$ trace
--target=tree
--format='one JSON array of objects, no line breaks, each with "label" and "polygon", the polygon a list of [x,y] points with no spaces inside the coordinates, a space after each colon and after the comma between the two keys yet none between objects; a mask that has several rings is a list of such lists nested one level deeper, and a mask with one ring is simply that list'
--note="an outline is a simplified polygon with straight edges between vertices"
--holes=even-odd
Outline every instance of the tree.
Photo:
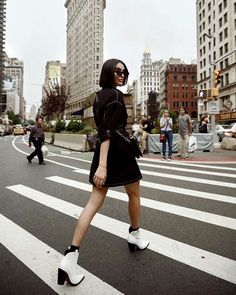
[{"label": "tree", "polygon": [[51,119],[61,120],[63,117],[67,104],[66,104],[69,94],[69,89],[64,85],[59,85],[58,81],[56,79],[56,82],[52,83],[50,82],[47,88],[45,86],[44,88],[46,95],[42,100],[42,107],[41,105],[42,111],[42,115],[46,116],[48,121],[53,120]]},{"label": "tree", "polygon": [[20,114],[14,114],[13,110],[9,110],[11,111],[7,111],[6,114],[8,115],[8,119],[11,120],[13,125],[20,124],[22,123],[22,118]]}]

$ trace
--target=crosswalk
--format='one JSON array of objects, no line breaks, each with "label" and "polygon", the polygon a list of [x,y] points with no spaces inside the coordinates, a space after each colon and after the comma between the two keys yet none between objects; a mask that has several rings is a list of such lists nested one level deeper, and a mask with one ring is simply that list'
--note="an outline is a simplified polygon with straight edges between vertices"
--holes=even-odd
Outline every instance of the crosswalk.
[{"label": "crosswalk", "polygon": [[[236,200],[234,193],[236,187],[235,178],[235,168],[219,166],[215,165],[215,170],[210,166],[198,164],[170,163],[164,163],[148,159],[141,159],[139,163],[144,177],[141,181],[141,204],[146,214],[158,216],[160,213],[173,218],[181,218],[189,228],[193,222],[195,229],[197,224],[201,224],[201,228],[210,228],[214,231],[225,231],[232,235],[232,249],[236,244],[235,236],[236,224],[236,216],[231,214],[222,214],[214,213],[212,209],[216,203],[222,210],[226,206],[235,206]],[[92,273],[91,269],[87,270],[79,265],[79,270],[85,273],[86,278],[81,285],[75,288],[68,288],[56,285],[56,276],[57,266],[63,255],[36,236],[2,214],[0,214],[0,225],[1,229],[0,242],[16,257],[41,279],[47,285],[58,294],[121,294],[125,293],[123,289],[106,282]],[[18,183],[9,185],[5,189],[13,193],[17,200],[27,202],[34,202],[50,211],[57,212],[73,219],[78,219],[83,209],[79,200],[76,204],[57,194],[53,195],[53,187],[60,188],[64,191],[76,190],[79,195],[82,191],[88,198],[91,191],[91,185],[84,181],[89,173],[90,161],[86,161],[76,158],[73,165],[62,161],[73,158],[65,155],[60,157],[56,155],[52,158],[48,157],[47,161],[71,171],[64,176],[60,171],[49,176],[40,177],[37,181],[42,183],[42,186],[34,186],[27,183]],[[204,249],[201,245],[201,241],[197,246],[187,242],[179,240],[178,236],[169,236],[147,227],[142,230],[143,238],[150,241],[149,250],[154,255],[160,255],[165,258],[173,260],[176,264],[180,263],[186,266],[231,284],[236,284],[236,262],[231,254],[224,256],[213,249]],[[106,211],[97,214],[91,224],[94,229],[110,234],[110,238],[126,240],[129,224],[122,218],[110,216]],[[128,202],[127,195],[119,189],[113,188],[108,191],[107,198],[117,203],[118,209]],[[178,202],[178,198],[185,198],[186,202],[194,200],[193,205],[188,206]],[[195,204],[207,201],[208,207],[204,210],[200,210]],[[197,183],[200,189],[185,188],[186,183]],[[172,195],[165,201],[158,198],[166,194]],[[222,189],[224,193],[217,193],[218,189]],[[84,163],[81,169],[79,163]],[[38,249],[34,253],[32,249]],[[171,203],[174,198],[176,202]],[[48,192],[47,187],[51,188]]]}]

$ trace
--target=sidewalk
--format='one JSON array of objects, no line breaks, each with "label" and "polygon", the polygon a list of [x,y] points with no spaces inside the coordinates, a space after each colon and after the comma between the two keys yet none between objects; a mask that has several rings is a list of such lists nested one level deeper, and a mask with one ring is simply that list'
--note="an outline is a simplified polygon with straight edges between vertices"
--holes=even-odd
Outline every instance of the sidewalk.
[{"label": "sidewalk", "polygon": [[[216,145],[214,151],[210,152],[198,152],[190,153],[190,159],[184,159],[178,158],[176,157],[177,153],[173,153],[173,157],[172,157],[174,161],[189,162],[195,162],[216,163],[235,164],[236,162],[236,151],[226,150],[220,148],[219,145]],[[144,158],[161,160],[161,154],[159,153],[157,154],[144,154]]]}]

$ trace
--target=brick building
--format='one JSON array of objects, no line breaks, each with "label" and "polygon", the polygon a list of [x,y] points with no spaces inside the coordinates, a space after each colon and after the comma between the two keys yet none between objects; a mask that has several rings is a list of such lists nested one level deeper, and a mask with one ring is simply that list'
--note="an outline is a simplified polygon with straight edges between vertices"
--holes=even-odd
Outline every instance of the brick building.
[{"label": "brick building", "polygon": [[186,64],[182,63],[180,64],[168,64],[166,68],[165,76],[166,104],[170,110],[179,113],[179,108],[182,107],[186,108],[187,112],[188,112],[192,119],[197,119],[197,95],[196,91],[197,75],[197,64]]}]

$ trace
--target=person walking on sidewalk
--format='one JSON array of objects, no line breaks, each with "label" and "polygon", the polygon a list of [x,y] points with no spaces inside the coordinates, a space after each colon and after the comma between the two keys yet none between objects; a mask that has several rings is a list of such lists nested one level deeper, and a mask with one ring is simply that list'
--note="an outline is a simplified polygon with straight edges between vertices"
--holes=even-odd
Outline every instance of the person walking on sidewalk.
[{"label": "person walking on sidewalk", "polygon": [[63,285],[66,280],[72,285],[77,285],[84,279],[84,275],[76,271],[76,267],[79,256],[79,249],[82,241],[93,218],[103,204],[106,195],[109,187],[124,186],[129,199],[128,206],[128,210],[131,224],[129,228],[127,239],[129,249],[132,253],[136,249],[145,250],[150,243],[141,239],[140,226],[140,180],[142,176],[133,153],[131,149],[127,149],[126,142],[123,137],[128,133],[125,128],[127,123],[127,113],[122,94],[116,87],[126,85],[129,73],[125,64],[121,61],[117,59],[109,59],[104,63],[101,71],[99,84],[102,89],[97,92],[93,107],[94,117],[98,132],[98,139],[90,171],[89,180],[92,185],[92,190],[90,198],[87,204],[84,208],[80,216],[75,229],[71,245],[65,252],[65,255],[59,266],[58,273],[58,284]]},{"label": "person walking on sidewalk", "polygon": [[29,163],[33,163],[31,162],[34,157],[37,156],[39,161],[39,165],[43,165],[47,164],[44,161],[43,154],[41,149],[45,139],[44,132],[41,125],[42,125],[43,120],[42,116],[38,115],[36,117],[36,123],[34,127],[31,130],[29,137],[29,147],[31,147],[32,142],[35,148],[35,151],[30,154],[30,155],[26,157]]},{"label": "person walking on sidewalk", "polygon": [[186,113],[186,109],[182,107],[181,106],[178,120],[179,133],[178,138],[178,152],[177,157],[182,157],[185,159],[189,159],[189,137],[191,136],[192,132],[192,127],[191,120],[190,116]]},{"label": "person walking on sidewalk", "polygon": [[162,144],[162,160],[166,160],[166,140],[168,143],[168,160],[171,161],[172,159],[172,144],[173,136],[172,127],[173,125],[172,118],[170,118],[168,110],[164,110],[163,114],[160,120],[160,123],[161,133],[165,133],[166,139]]}]

